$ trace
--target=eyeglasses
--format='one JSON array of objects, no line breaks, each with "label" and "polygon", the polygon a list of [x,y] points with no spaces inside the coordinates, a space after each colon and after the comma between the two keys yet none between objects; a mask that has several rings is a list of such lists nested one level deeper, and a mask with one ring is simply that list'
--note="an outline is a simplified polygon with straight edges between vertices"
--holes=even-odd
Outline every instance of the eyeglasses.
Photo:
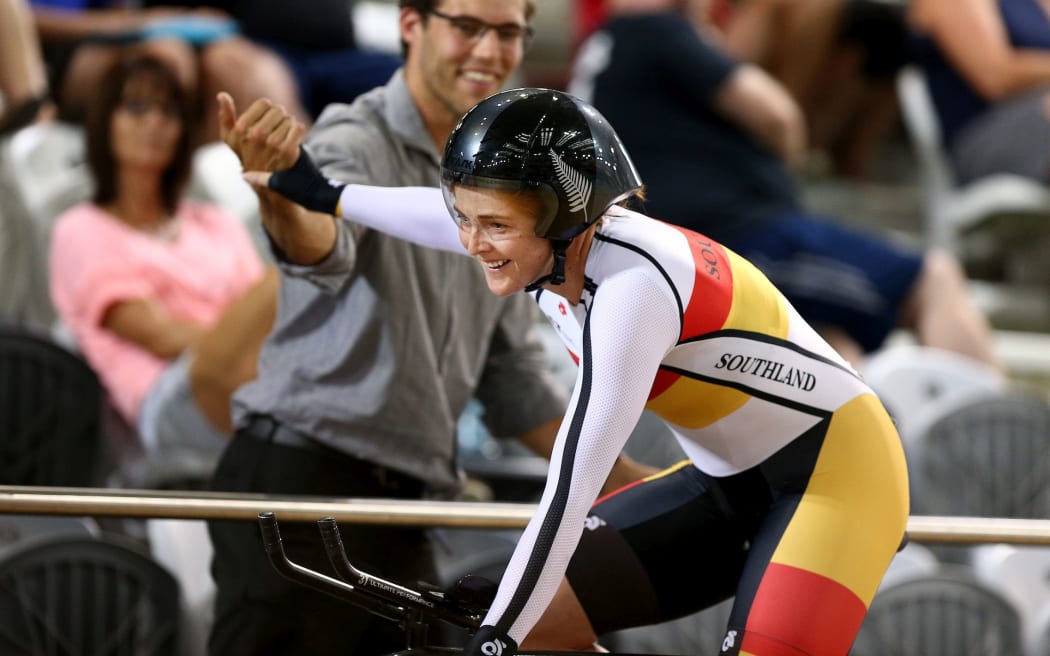
[{"label": "eyeglasses", "polygon": [[475,17],[467,15],[449,15],[431,8],[427,13],[448,21],[463,41],[473,45],[482,39],[489,30],[494,30],[501,45],[511,47],[521,44],[524,50],[531,44],[534,34],[532,27],[511,22],[499,24],[492,24]]},{"label": "eyeglasses", "polygon": [[476,221],[455,211],[453,218],[461,232],[468,233],[468,237],[472,238],[475,232],[482,234],[488,241],[503,241],[517,238],[523,235],[519,229],[497,221]]},{"label": "eyeglasses", "polygon": [[172,102],[152,101],[133,99],[125,99],[117,107],[132,116],[139,117],[144,116],[151,111],[158,111],[166,118],[176,119],[180,117],[180,113],[178,105]]}]

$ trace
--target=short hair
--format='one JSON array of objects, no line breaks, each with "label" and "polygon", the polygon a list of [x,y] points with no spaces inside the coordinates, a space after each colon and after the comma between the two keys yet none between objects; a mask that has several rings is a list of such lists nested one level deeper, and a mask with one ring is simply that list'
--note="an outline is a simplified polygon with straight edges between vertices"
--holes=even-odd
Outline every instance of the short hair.
[{"label": "short hair", "polygon": [[[399,0],[399,8],[410,8],[415,10],[425,21],[432,10],[435,10],[442,0]],[[535,13],[535,0],[526,0],[525,5],[525,17],[527,22],[531,20]],[[407,58],[408,52],[408,44],[402,40],[401,43],[402,56]]]},{"label": "short hair", "polygon": [[147,55],[128,55],[117,60],[104,74],[94,100],[88,110],[85,122],[87,160],[95,183],[94,202],[99,205],[111,202],[117,197],[116,163],[111,144],[112,136],[112,117],[123,102],[126,88],[134,80],[144,79],[168,101],[176,106],[182,129],[172,161],[162,175],[162,201],[170,213],[175,211],[189,176],[192,150],[192,127],[189,93],[185,89],[172,69],[158,58]]}]

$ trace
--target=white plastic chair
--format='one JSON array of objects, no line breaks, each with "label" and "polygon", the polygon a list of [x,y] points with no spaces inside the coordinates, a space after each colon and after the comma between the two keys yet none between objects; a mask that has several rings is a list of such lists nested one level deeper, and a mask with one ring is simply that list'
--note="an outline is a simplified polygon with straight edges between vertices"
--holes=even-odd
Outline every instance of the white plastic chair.
[{"label": "white plastic chair", "polygon": [[1023,656],[1020,615],[1009,599],[984,584],[963,568],[942,568],[935,574],[912,577],[881,589],[875,597],[850,653],[855,656]]},{"label": "white plastic chair", "polygon": [[913,426],[914,433],[904,439],[911,481],[912,511],[918,514],[991,517],[1042,518],[1050,514],[1050,488],[1045,484],[1050,478],[1050,403],[1040,394],[1009,388],[997,393],[977,392],[958,395],[938,413]]},{"label": "white plastic chair", "polygon": [[200,146],[193,154],[188,192],[191,196],[216,203],[248,223],[258,218],[258,197],[241,175],[242,167],[234,152],[223,142],[214,142]]},{"label": "white plastic chair", "polygon": [[1035,625],[1028,633],[1029,641],[1027,645],[1027,653],[1031,656],[1050,656],[1050,604],[1046,604],[1040,611],[1035,621]]},{"label": "white plastic chair", "polygon": [[265,261],[272,258],[263,232],[257,194],[242,177],[242,167],[236,155],[225,143],[219,141],[200,146],[194,151],[187,193],[190,197],[216,204],[241,219],[251,235],[257,249]]},{"label": "white plastic chair", "polygon": [[860,371],[868,383],[881,399],[893,418],[907,448],[917,426],[925,424],[955,407],[954,400],[962,395],[981,393],[992,394],[1003,390],[1006,382],[997,372],[978,361],[947,350],[912,344],[901,344],[887,347],[874,354],[864,362]]},{"label": "white plastic chair", "polygon": [[972,550],[972,566],[976,577],[1012,601],[1020,612],[1026,652],[1030,654],[1045,654],[1047,619],[1050,608],[1050,548],[1039,546],[1017,546],[1001,544],[976,545]]},{"label": "white plastic chair", "polygon": [[927,244],[958,252],[964,234],[986,224],[995,217],[1026,218],[1039,222],[1045,220],[1050,231],[1050,192],[1045,185],[1013,174],[993,175],[963,186],[957,184],[941,140],[941,133],[937,114],[929,94],[924,73],[916,65],[906,66],[897,76],[897,90],[903,118],[919,162],[926,224]]},{"label": "white plastic chair", "polygon": [[879,590],[889,588],[902,582],[916,578],[935,575],[941,566],[939,560],[932,550],[925,546],[914,542],[909,542],[904,548],[895,555],[880,584]]},{"label": "white plastic chair", "polygon": [[193,520],[151,519],[145,522],[152,558],[169,571],[178,583],[181,595],[182,619],[180,650],[183,656],[205,656],[207,640],[213,620],[214,602],[216,586],[210,573],[210,566],[213,550],[205,521]]},{"label": "white plastic chair", "polygon": [[33,124],[15,133],[3,143],[0,159],[46,244],[53,221],[63,211],[76,204],[89,198],[92,193],[93,185],[86,161],[84,136],[82,128],[70,124],[56,123]]},{"label": "white plastic chair", "polygon": [[101,534],[101,530],[95,520],[89,517],[84,517],[37,515],[0,515],[0,552],[23,541],[44,536],[67,535],[82,537],[97,537]]},{"label": "white plastic chair", "polygon": [[373,0],[358,0],[352,3],[352,14],[356,41],[360,47],[368,48],[394,54],[400,54],[400,34],[398,26],[399,7],[396,3]]}]

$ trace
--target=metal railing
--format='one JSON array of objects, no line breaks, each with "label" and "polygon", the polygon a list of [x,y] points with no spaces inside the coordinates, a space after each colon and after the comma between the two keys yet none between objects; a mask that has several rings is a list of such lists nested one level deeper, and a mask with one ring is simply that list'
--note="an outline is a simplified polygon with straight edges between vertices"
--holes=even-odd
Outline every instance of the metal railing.
[{"label": "metal railing", "polygon": [[[283,521],[316,521],[329,516],[340,522],[437,527],[506,529],[524,527],[536,508],[531,504],[408,500],[350,499],[320,500],[316,497],[298,497],[252,494],[82,488],[0,486],[0,514],[21,514],[214,520],[218,519],[256,521],[260,513],[272,512]],[[1050,520],[931,516],[912,516],[907,524],[910,537],[917,542],[951,544],[991,543],[1050,545]]]}]

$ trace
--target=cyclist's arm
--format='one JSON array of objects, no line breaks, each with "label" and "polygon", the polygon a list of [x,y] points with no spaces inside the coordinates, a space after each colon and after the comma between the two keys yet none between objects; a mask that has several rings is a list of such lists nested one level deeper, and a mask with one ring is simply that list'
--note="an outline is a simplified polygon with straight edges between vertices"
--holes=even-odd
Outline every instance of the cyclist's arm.
[{"label": "cyclist's arm", "polygon": [[467,255],[460,238],[459,230],[446,208],[440,189],[429,187],[384,187],[352,184],[346,186],[341,193],[337,216],[418,245]]},{"label": "cyclist's arm", "polygon": [[579,539],[588,512],[642,412],[661,361],[679,337],[681,315],[665,283],[652,275],[628,272],[600,283],[585,329],[578,380],[552,454],[546,485],[539,507],[522,536],[501,581],[496,600],[485,619],[483,627],[464,653],[476,656],[486,653],[484,643],[501,640],[504,656],[529,632],[553,597]]},{"label": "cyclist's arm", "polygon": [[327,179],[317,168],[307,153],[301,150],[300,155],[291,168],[271,173],[249,171],[244,174],[245,179],[254,185],[268,188],[310,210],[337,216],[418,245],[463,254],[467,253],[460,240],[458,228],[448,212],[440,189],[429,187],[382,187],[342,183]]}]

